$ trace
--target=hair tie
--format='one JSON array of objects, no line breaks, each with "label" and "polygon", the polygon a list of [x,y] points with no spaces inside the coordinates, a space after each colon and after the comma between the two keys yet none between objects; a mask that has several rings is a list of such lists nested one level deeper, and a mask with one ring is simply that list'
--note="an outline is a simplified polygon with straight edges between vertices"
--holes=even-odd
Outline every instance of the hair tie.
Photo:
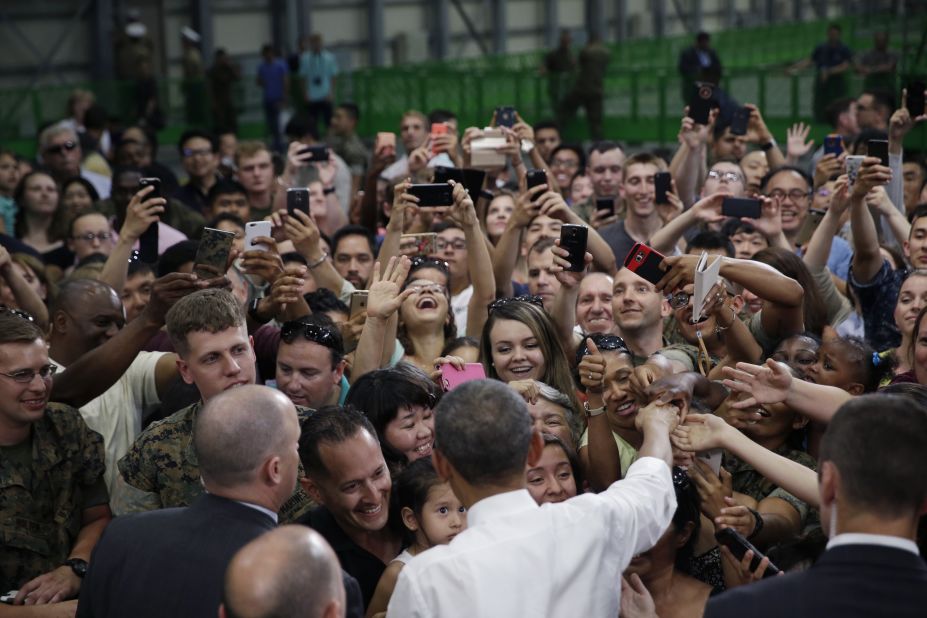
[{"label": "hair tie", "polygon": [[881,362],[882,360],[880,356],[877,352],[873,352],[872,357],[872,362],[873,366],[877,367]]}]

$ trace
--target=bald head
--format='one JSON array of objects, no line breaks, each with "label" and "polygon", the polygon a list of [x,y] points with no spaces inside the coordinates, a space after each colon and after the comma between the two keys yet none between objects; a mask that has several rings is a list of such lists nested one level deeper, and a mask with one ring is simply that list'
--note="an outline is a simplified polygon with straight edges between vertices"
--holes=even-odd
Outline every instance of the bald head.
[{"label": "bald head", "polygon": [[223,599],[224,615],[228,618],[339,618],[344,617],[345,594],[339,562],[333,551],[323,537],[309,527],[292,525],[280,527],[257,538],[237,552],[226,571]]},{"label": "bald head", "polygon": [[204,483],[212,494],[225,489],[240,488],[251,485],[259,486],[267,483],[267,466],[276,459],[280,459],[281,473],[287,475],[292,467],[294,484],[298,455],[294,461],[288,452],[299,437],[299,426],[294,405],[287,397],[277,390],[257,385],[244,385],[223,392],[211,398],[197,414],[194,429],[194,448]]},{"label": "bald head", "polygon": [[83,278],[85,279],[69,279],[60,285],[51,307],[51,314],[61,311],[73,310],[82,306],[89,302],[96,302],[100,299],[109,299],[114,298],[118,301],[120,296],[107,284],[97,280]]}]

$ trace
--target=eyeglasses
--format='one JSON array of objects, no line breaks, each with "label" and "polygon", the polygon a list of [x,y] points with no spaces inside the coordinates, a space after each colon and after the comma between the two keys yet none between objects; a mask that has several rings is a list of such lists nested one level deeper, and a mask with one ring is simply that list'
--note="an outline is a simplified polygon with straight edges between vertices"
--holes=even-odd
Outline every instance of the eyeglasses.
[{"label": "eyeglasses", "polygon": [[109,232],[102,232],[100,233],[88,233],[72,237],[73,240],[83,240],[87,242],[92,242],[95,240],[105,241],[111,239],[113,236],[113,234]]},{"label": "eyeglasses", "polygon": [[34,322],[33,316],[26,312],[18,309],[13,308],[3,304],[0,304],[0,314],[7,313],[19,318]]},{"label": "eyeglasses", "polygon": [[76,142],[68,140],[68,141],[58,144],[50,146],[45,149],[45,153],[48,154],[60,155],[66,152],[70,152],[76,149],[78,145]]},{"label": "eyeglasses", "polygon": [[0,372],[0,375],[7,377],[18,383],[25,384],[31,383],[37,374],[44,380],[50,379],[57,372],[57,366],[51,365],[45,365],[37,371],[32,369],[25,369],[11,373]]},{"label": "eyeglasses", "polygon": [[668,296],[668,301],[673,309],[680,309],[686,307],[690,303],[691,295],[685,292],[677,292]]},{"label": "eyeglasses", "polygon": [[324,326],[297,321],[291,321],[284,324],[281,329],[281,337],[286,344],[292,344],[296,337],[301,335],[307,340],[324,346],[337,351],[338,348],[335,335],[330,328]]},{"label": "eyeglasses", "polygon": [[438,295],[446,295],[446,289],[443,285],[437,284],[428,284],[424,285],[413,285],[408,287],[418,294],[428,293],[432,293]]},{"label": "eyeglasses", "polygon": [[543,300],[540,296],[534,295],[520,295],[522,296],[501,298],[494,301],[488,305],[488,312],[491,313],[500,308],[513,303],[526,303],[531,304],[543,310]]},{"label": "eyeglasses", "polygon": [[575,169],[579,168],[579,163],[578,161],[558,159],[554,158],[551,162],[551,166],[554,167],[555,166],[568,169]]},{"label": "eyeglasses", "polygon": [[443,251],[450,247],[456,251],[461,251],[466,249],[467,247],[466,241],[463,239],[457,239],[453,241],[448,241],[440,239],[435,241],[435,246],[438,251]]},{"label": "eyeglasses", "polygon": [[193,156],[205,157],[213,154],[213,151],[209,148],[191,149],[193,148],[185,148],[181,150],[183,157],[195,157]]},{"label": "eyeglasses", "polygon": [[776,189],[769,192],[766,196],[778,202],[783,200],[786,196],[794,203],[798,203],[807,200],[810,194],[810,192],[794,189],[786,193],[786,192],[780,189]]},{"label": "eyeglasses", "polygon": [[723,172],[715,170],[710,170],[707,175],[708,178],[730,182],[743,182],[743,178],[739,173],[731,171]]}]

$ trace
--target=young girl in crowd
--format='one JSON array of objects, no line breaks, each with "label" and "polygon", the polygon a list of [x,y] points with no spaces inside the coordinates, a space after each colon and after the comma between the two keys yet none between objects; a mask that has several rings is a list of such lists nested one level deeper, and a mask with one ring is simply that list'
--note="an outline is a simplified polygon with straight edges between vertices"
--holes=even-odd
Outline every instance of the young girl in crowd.
[{"label": "young girl in crowd", "polygon": [[367,618],[384,615],[397,580],[402,569],[413,557],[430,548],[448,543],[467,527],[467,510],[455,495],[449,484],[439,479],[430,458],[417,460],[408,466],[399,476],[396,486],[398,497],[397,501],[404,530],[406,549],[389,564],[381,577],[367,610]]}]

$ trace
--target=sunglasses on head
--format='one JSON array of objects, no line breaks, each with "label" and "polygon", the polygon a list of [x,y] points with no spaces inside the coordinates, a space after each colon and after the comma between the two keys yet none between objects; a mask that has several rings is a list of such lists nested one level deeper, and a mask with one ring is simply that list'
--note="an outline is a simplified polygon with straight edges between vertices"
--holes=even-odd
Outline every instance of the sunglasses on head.
[{"label": "sunglasses on head", "polygon": [[0,314],[7,313],[19,318],[34,322],[34,318],[28,313],[24,311],[10,307],[6,305],[0,304]]},{"label": "sunglasses on head", "polygon": [[582,357],[590,354],[589,350],[585,341],[586,338],[592,339],[596,347],[601,352],[618,351],[628,354],[631,352],[622,338],[616,335],[606,334],[598,334],[594,335],[588,335],[583,339],[582,350]]},{"label": "sunglasses on head", "polygon": [[423,256],[415,256],[411,258],[411,270],[424,267],[434,267],[443,270],[447,270],[449,267],[447,262],[439,259]]},{"label": "sunglasses on head", "polygon": [[520,295],[522,296],[501,298],[494,301],[488,305],[489,314],[501,307],[514,303],[529,303],[543,310],[543,300],[540,296],[534,295]]},{"label": "sunglasses on head", "polygon": [[336,343],[335,336],[331,329],[325,326],[295,321],[284,323],[281,329],[281,337],[285,343],[290,344],[300,335],[307,340],[332,349],[336,349]]},{"label": "sunglasses on head", "polygon": [[65,152],[70,152],[77,148],[77,143],[69,140],[60,144],[55,145],[47,147],[44,151],[48,154],[52,154],[59,155]]}]

